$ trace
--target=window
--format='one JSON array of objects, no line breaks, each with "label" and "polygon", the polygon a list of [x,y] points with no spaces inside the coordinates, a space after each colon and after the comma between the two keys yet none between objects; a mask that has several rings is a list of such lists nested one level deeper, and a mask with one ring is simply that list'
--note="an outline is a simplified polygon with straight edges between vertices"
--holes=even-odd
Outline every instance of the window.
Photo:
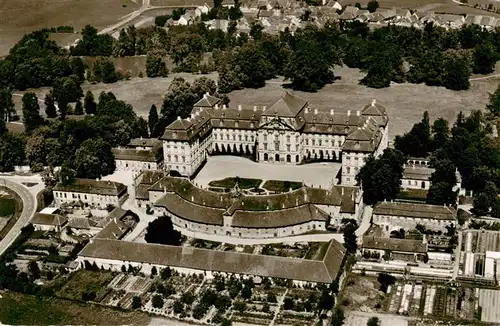
[{"label": "window", "polygon": [[275,142],[275,150],[279,150],[279,142]]},{"label": "window", "polygon": [[263,137],[264,141],[267,141],[267,134],[264,134]]},{"label": "window", "polygon": [[242,135],[241,134],[239,135],[238,136],[239,141],[242,141]]},{"label": "window", "polygon": [[229,140],[229,134],[226,134],[226,140]]},{"label": "window", "polygon": [[318,142],[318,145],[321,146],[322,146],[322,142],[321,138]]},{"label": "window", "polygon": [[287,135],[286,137],[286,141],[289,142],[291,141],[291,139],[290,135]]},{"label": "window", "polygon": [[254,142],[254,136],[251,136],[251,142]]},{"label": "window", "polygon": [[176,155],[174,155],[174,161],[177,162],[178,162],[178,156]]},{"label": "window", "polygon": [[218,135],[216,133],[214,136],[215,140],[219,139],[218,138]]},{"label": "window", "polygon": [[262,144],[264,145],[264,150],[267,150],[267,143]]},{"label": "window", "polygon": [[350,174],[350,167],[346,167],[346,173],[349,174]]},{"label": "window", "polygon": [[305,144],[308,145],[309,145],[309,139],[305,139]]},{"label": "window", "polygon": [[182,162],[185,163],[185,156],[182,156]]},{"label": "window", "polygon": [[289,144],[285,145],[287,146],[287,150],[289,153],[291,149],[291,145]]},{"label": "window", "polygon": [[312,146],[315,146],[315,139],[312,139]]},{"label": "window", "polygon": [[232,138],[233,141],[236,140],[236,135],[234,134],[233,133]]}]

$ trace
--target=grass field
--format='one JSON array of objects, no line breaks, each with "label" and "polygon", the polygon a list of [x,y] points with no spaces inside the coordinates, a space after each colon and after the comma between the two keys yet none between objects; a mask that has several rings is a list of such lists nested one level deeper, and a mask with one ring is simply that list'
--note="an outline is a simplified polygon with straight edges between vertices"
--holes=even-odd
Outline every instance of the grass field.
[{"label": "grass field", "polygon": [[15,213],[15,208],[16,204],[15,199],[9,196],[6,196],[0,195],[0,217],[4,217],[9,216]]},{"label": "grass field", "polygon": [[150,321],[150,317],[144,313],[136,312],[124,312],[100,306],[73,302],[54,298],[49,298],[43,297],[39,298],[32,296],[15,293],[8,293],[2,292],[0,302],[0,322],[4,324],[13,325],[120,325],[147,325]]},{"label": "grass field", "polygon": [[[100,29],[117,22],[122,17],[139,8],[140,5],[129,0],[18,0],[14,1],[0,1],[0,56],[7,54],[9,49],[25,34],[37,29],[62,25],[70,25],[74,27],[76,31],[80,31],[85,25],[89,24]],[[78,34],[57,34],[56,40],[68,43],[78,38]]]},{"label": "grass field", "polygon": [[301,185],[304,185],[300,182],[283,181],[277,180],[268,180],[264,183],[263,188],[270,191],[279,192],[288,192],[290,189],[295,190],[303,186]]},{"label": "grass field", "polygon": [[97,295],[95,301],[98,302],[107,294],[107,284],[113,279],[115,275],[109,272],[98,272],[83,270],[83,269],[74,273],[66,284],[57,292],[57,296],[75,300],[82,300],[82,294],[84,291],[93,292]]}]

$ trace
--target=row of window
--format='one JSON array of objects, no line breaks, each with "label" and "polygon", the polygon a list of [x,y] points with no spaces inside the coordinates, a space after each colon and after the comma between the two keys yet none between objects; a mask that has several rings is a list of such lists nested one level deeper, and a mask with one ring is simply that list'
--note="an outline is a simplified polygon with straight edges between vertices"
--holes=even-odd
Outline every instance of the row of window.
[{"label": "row of window", "polygon": [[[237,137],[239,141],[244,141],[248,142],[250,138],[250,142],[254,142],[254,136],[252,135],[249,137],[248,135],[244,135],[244,137],[240,134]],[[229,134],[225,134],[225,140],[230,140],[230,136]],[[214,138],[215,140],[219,140],[219,136],[218,134],[214,134]],[[236,141],[236,135],[234,134],[232,134],[232,140],[235,141]],[[220,140],[224,140],[224,135],[221,134],[220,136]]]}]

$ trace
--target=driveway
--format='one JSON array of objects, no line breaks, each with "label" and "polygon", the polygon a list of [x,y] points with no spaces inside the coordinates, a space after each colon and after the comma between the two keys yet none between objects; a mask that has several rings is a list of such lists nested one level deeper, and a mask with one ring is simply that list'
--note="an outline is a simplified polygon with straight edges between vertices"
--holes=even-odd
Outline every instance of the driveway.
[{"label": "driveway", "polygon": [[214,156],[208,158],[207,163],[193,181],[200,186],[207,187],[210,181],[215,180],[238,176],[242,178],[252,178],[266,180],[275,180],[304,182],[308,186],[315,187],[328,188],[336,183],[335,178],[341,167],[341,163],[314,163],[303,165],[289,165],[262,163],[257,163],[244,158],[232,156]]},{"label": "driveway", "polygon": [[[43,190],[43,183],[29,188],[20,183],[37,181],[21,177],[0,177],[0,185],[4,186],[15,192],[21,197],[23,204],[23,210],[20,216],[5,238],[0,241],[0,255],[2,255],[5,251],[15,240],[20,233],[22,228],[29,222],[36,211],[37,206],[36,195],[37,192]],[[20,181],[25,180],[27,181]]]}]

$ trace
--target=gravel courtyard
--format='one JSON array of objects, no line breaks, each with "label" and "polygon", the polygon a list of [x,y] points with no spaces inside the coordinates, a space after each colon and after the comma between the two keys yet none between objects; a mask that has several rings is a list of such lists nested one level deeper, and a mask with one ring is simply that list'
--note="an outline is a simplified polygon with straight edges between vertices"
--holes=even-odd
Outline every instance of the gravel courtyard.
[{"label": "gravel courtyard", "polygon": [[315,163],[303,165],[288,165],[261,163],[257,163],[244,158],[231,156],[214,156],[209,158],[206,164],[198,174],[194,180],[195,183],[203,187],[207,187],[210,181],[222,179],[229,177],[253,178],[265,180],[275,180],[304,182],[308,186],[327,188],[337,183],[335,179],[341,167],[341,163]]}]

